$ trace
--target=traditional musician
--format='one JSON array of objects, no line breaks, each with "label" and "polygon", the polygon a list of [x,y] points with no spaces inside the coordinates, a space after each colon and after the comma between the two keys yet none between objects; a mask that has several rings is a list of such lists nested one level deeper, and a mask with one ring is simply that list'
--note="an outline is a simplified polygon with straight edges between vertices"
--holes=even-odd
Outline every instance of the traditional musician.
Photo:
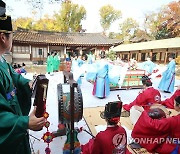
[{"label": "traditional musician", "polygon": [[155,108],[151,109],[148,111],[144,111],[141,115],[134,127],[132,132],[132,136],[135,140],[137,142],[143,147],[147,149],[148,152],[155,153],[166,154],[164,153],[171,154],[179,154],[180,152],[180,148],[179,144],[180,138],[180,126],[179,128],[180,122],[180,115],[168,118],[166,113],[161,109],[163,108]]},{"label": "traditional musician", "polygon": [[7,63],[3,56],[4,53],[11,50],[12,44],[12,28],[11,17],[5,14],[5,8],[6,4],[2,1],[0,1],[0,79],[1,77],[0,86],[0,153],[9,154],[17,153],[18,154],[30,154],[31,152],[29,144],[29,135],[26,129],[37,130],[43,127],[44,123],[44,118],[35,118],[35,108],[32,112],[29,117],[28,115],[31,107],[31,90],[29,85],[30,81],[24,78],[19,74],[17,74],[11,66],[11,65]]},{"label": "traditional musician", "polygon": [[168,98],[163,101],[161,101],[161,104],[167,107],[167,108],[174,109],[174,101],[177,96],[180,96],[180,85],[178,88],[170,98]]},{"label": "traditional musician", "polygon": [[149,109],[150,106],[155,103],[160,103],[161,99],[161,97],[160,93],[156,88],[155,90],[152,86],[152,83],[149,77],[147,76],[143,76],[142,78],[142,82],[144,86],[144,88],[142,92],[141,91],[139,95],[138,95],[134,101],[129,104],[127,104],[123,105],[123,109],[127,111],[130,111],[131,107],[135,105],[141,106],[145,109]]},{"label": "traditional musician", "polygon": [[101,113],[101,118],[105,119],[107,123],[107,127],[105,131],[102,131],[97,134],[95,138],[96,139],[90,139],[90,141],[86,144],[82,146],[82,153],[85,154],[106,154],[121,153],[125,154],[127,149],[126,150],[127,138],[125,129],[121,126],[118,126],[118,121],[119,123],[120,119],[122,104],[121,102],[109,102],[109,103],[105,105],[105,109],[104,112]]}]

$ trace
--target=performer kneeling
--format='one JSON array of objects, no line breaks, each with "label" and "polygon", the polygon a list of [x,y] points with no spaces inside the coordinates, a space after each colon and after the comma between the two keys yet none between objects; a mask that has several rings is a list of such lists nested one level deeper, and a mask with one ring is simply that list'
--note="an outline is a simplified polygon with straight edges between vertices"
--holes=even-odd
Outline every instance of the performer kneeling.
[{"label": "performer kneeling", "polygon": [[127,137],[125,129],[121,126],[118,126],[118,123],[120,120],[121,111],[122,107],[122,103],[120,102],[109,102],[109,103],[105,105],[105,111],[100,114],[101,118],[105,119],[107,123],[107,127],[105,131],[102,131],[98,133],[94,139],[90,139],[90,140],[87,144],[83,145],[82,146],[82,153],[85,154],[103,154],[122,153],[126,153],[127,147],[126,149],[127,141]]},{"label": "performer kneeling", "polygon": [[155,90],[152,86],[152,83],[149,77],[147,76],[143,76],[142,78],[142,82],[144,86],[144,89],[139,94],[134,101],[129,104],[127,104],[123,105],[123,109],[127,111],[130,111],[131,107],[135,105],[141,106],[145,109],[149,109],[150,106],[155,103],[160,103],[161,99],[161,97],[160,93],[156,88]]}]

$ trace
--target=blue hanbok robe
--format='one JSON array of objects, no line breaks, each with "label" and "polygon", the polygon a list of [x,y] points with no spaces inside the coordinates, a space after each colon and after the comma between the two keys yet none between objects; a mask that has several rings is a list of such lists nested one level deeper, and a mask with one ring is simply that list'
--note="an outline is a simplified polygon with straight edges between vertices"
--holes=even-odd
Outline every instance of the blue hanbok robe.
[{"label": "blue hanbok robe", "polygon": [[171,60],[169,64],[168,63],[167,68],[165,72],[163,72],[162,77],[162,78],[158,87],[160,90],[170,92],[172,93],[174,91],[175,77],[175,60]]},{"label": "blue hanbok robe", "polygon": [[96,63],[92,63],[94,64],[87,64],[87,69],[88,67],[86,75],[86,80],[90,82],[94,82],[96,78],[98,67]]},{"label": "blue hanbok robe", "polygon": [[94,85],[93,91],[93,95],[94,95],[99,98],[104,98],[110,94],[110,88],[108,74],[108,64],[105,64],[105,65],[99,68],[97,73],[96,75],[96,79]]},{"label": "blue hanbok robe", "polygon": [[80,70],[80,68],[78,64],[78,60],[73,60],[72,63],[71,69],[73,73],[74,79],[78,84],[79,85],[83,84],[82,83],[81,75],[83,74]]},{"label": "blue hanbok robe", "polygon": [[150,60],[148,60],[142,63],[142,67],[147,73],[148,74],[152,74],[153,70],[156,66],[157,65]]}]

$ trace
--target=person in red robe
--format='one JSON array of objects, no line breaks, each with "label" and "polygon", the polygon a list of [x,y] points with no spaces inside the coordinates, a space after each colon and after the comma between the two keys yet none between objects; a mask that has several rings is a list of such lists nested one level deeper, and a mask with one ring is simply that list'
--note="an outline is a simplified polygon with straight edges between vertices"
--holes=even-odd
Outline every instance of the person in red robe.
[{"label": "person in red robe", "polygon": [[140,106],[141,106],[145,109],[149,109],[150,106],[155,103],[160,103],[161,101],[161,97],[160,93],[156,88],[155,90],[152,86],[152,83],[149,77],[147,76],[143,76],[142,79],[142,83],[144,86],[144,88],[139,94],[134,101],[129,104],[125,104],[123,105],[123,109],[127,111],[130,111],[131,107],[135,105]]},{"label": "person in red robe", "polygon": [[166,118],[166,114],[165,113],[162,109],[158,108],[157,108],[152,109],[148,110],[150,111],[144,110],[134,127],[131,135],[134,138],[135,142],[139,144],[149,152],[154,153],[156,152],[162,154],[178,154],[180,153],[180,149],[178,141],[180,141],[180,126],[179,128],[180,122],[180,115],[179,115],[172,117]]},{"label": "person in red robe", "polygon": [[90,139],[90,141],[86,144],[81,146],[82,152],[82,154],[110,154],[117,153],[128,154],[126,153],[127,147],[126,149],[127,141],[127,135],[125,129],[121,126],[118,125],[119,120],[120,122],[120,117],[122,105],[122,102],[109,102],[109,103],[105,105],[105,109],[104,112],[102,112],[100,116],[107,121],[107,127],[105,131],[102,131],[98,133],[94,139]]},{"label": "person in red robe", "polygon": [[180,85],[178,88],[171,97],[166,99],[163,101],[161,101],[161,104],[167,107],[167,108],[174,109],[174,99],[178,96],[180,96]]}]

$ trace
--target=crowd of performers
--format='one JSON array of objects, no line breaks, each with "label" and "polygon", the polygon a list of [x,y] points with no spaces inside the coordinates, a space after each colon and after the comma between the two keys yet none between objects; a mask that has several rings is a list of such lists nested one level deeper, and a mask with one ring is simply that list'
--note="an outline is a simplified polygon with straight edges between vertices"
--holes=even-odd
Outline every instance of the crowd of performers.
[{"label": "crowd of performers", "polygon": [[[81,78],[85,73],[85,76],[86,80],[94,84],[92,94],[97,97],[99,98],[103,98],[107,97],[110,93],[110,87],[113,86],[121,87],[126,76],[127,71],[132,70],[145,70],[145,75],[149,76],[149,77],[153,76],[153,73],[157,71],[158,66],[154,63],[151,61],[149,57],[147,57],[147,61],[144,62],[139,64],[133,59],[129,59],[131,60],[127,63],[123,62],[122,60],[118,59],[115,61],[111,61],[104,56],[100,56],[102,57],[94,61],[90,60],[86,61],[81,58],[81,56],[77,57],[76,55],[72,60],[72,63],[71,70],[73,73],[75,80],[80,84],[82,83]],[[175,77],[175,63],[174,56],[173,54],[169,56],[169,61],[170,61],[165,70],[162,74],[162,79],[159,84],[158,88],[162,91],[169,93],[171,93],[174,91]]]},{"label": "crowd of performers", "polygon": [[12,66],[15,71],[19,74],[24,73],[26,74],[27,72],[25,68],[26,67],[25,63],[22,63],[22,65],[18,64],[14,63],[16,64],[12,64],[14,65]]},{"label": "crowd of performers", "polygon": [[[170,117],[170,112],[168,112],[167,108],[177,110],[175,111],[180,112],[180,85],[175,92],[174,92],[175,72],[175,62],[173,54],[169,56],[169,63],[166,68],[165,72],[162,74],[162,78],[158,87],[160,89],[156,89],[151,85],[153,84],[149,75],[154,70],[148,67],[149,71],[147,75],[142,76],[143,91],[141,90],[135,100],[128,104],[125,104],[122,106],[118,103],[111,104],[111,103],[106,104],[105,111],[101,114],[101,118],[105,119],[107,123],[107,127],[105,131],[98,133],[96,137],[92,139],[86,144],[82,146],[83,154],[90,154],[94,153],[98,154],[103,153],[103,154],[116,153],[130,153],[126,146],[127,146],[127,137],[126,132],[123,127],[119,125],[120,119],[120,115],[125,117],[130,116],[131,121],[134,125],[131,136],[135,139],[133,144],[138,144],[149,152],[154,153],[159,153],[180,154],[180,130],[179,126],[180,122],[180,114]],[[92,78],[93,76],[94,80],[93,95],[102,98],[106,97],[110,93],[109,82],[109,78],[110,66],[104,58],[103,58],[92,67],[98,69],[85,78]],[[164,91],[165,93],[175,93],[169,98],[162,100],[161,95],[159,90]],[[147,62],[143,62],[143,66],[151,65],[152,64],[148,58]],[[117,111],[122,107],[122,113]],[[129,70],[129,64],[127,68]]]},{"label": "crowd of performers", "polygon": [[46,71],[48,74],[52,74],[54,72],[58,72],[59,71],[60,61],[60,56],[55,52],[50,52],[52,53],[48,53],[47,60],[47,67]]},{"label": "crowd of performers", "polygon": [[[121,106],[121,102],[108,103],[105,107],[105,111],[100,114],[101,118],[105,118],[107,123],[107,127],[105,131],[102,131],[95,136],[97,137],[90,139],[88,143],[82,146],[83,154],[91,154],[95,153],[97,154],[104,153],[102,154],[117,153],[125,153],[127,154],[131,152],[127,148],[127,137],[125,129],[120,125],[120,116],[130,116],[131,121],[134,125],[131,135],[134,140],[130,145],[133,145],[144,148],[150,153],[171,154],[180,154],[180,130],[179,126],[180,122],[180,85],[171,97],[166,99],[162,101],[161,98],[160,92],[152,87],[152,82],[148,76],[143,76],[142,80],[144,87],[143,91],[141,91],[133,102],[128,105],[126,104]],[[179,114],[170,117],[171,112],[167,108],[176,110]],[[123,114],[126,112],[131,113],[128,115]]]}]

